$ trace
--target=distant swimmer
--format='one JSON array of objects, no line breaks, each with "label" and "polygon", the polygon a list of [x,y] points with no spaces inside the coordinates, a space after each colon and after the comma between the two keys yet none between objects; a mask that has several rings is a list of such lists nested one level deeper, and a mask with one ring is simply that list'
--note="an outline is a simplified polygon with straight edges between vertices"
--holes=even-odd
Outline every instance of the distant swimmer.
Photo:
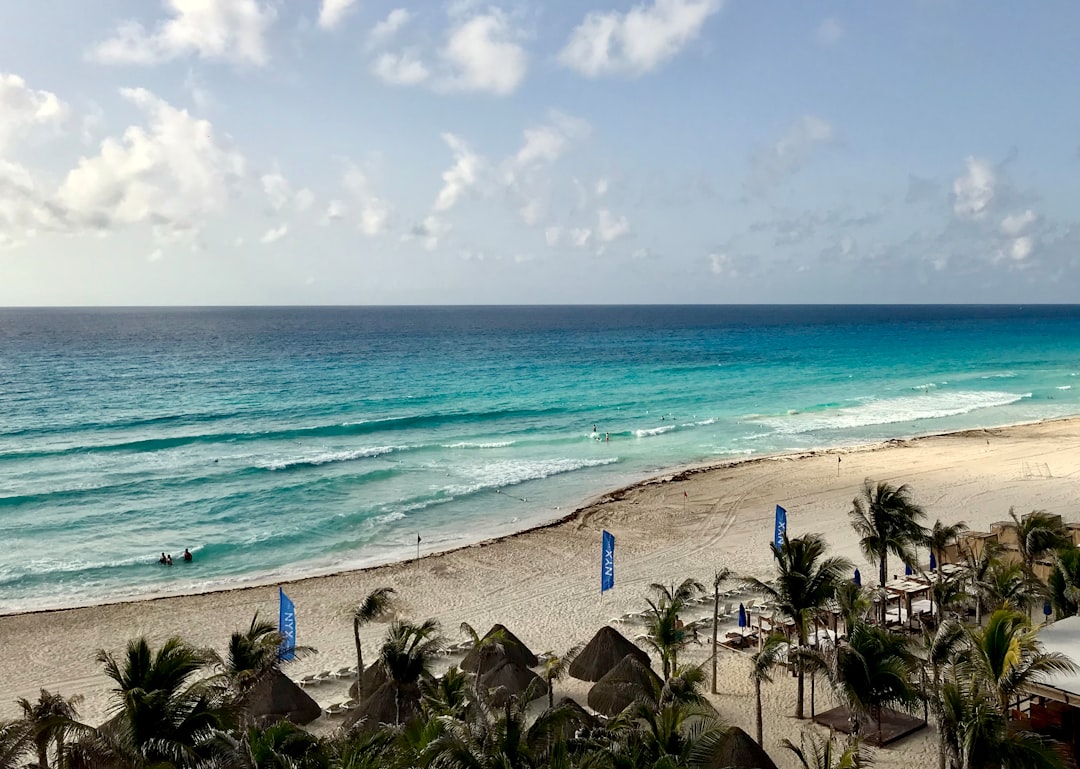
[{"label": "distant swimmer", "polygon": [[193,558],[192,554],[190,552],[186,547],[183,556],[183,560],[188,563],[192,562]]},{"label": "distant swimmer", "polygon": [[168,566],[172,566],[173,564],[173,560],[171,554],[166,555],[166,565]]},{"label": "distant swimmer", "polygon": [[167,565],[168,561],[166,554],[163,551],[159,559],[159,564],[163,565]]},{"label": "distant swimmer", "polygon": [[593,433],[597,433],[597,426],[594,424],[592,427],[592,431]]},{"label": "distant swimmer", "polygon": [[609,433],[605,433],[605,442],[609,442],[610,440],[610,435]]}]

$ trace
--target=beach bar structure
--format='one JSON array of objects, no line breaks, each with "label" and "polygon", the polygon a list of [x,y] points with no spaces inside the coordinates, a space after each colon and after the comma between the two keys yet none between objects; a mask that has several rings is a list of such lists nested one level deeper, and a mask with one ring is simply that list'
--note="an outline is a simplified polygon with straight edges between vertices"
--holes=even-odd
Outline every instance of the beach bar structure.
[{"label": "beach bar structure", "polygon": [[[1018,531],[1012,519],[993,523],[989,532],[975,531],[964,532],[955,543],[948,546],[942,554],[942,559],[945,563],[956,564],[962,563],[967,558],[980,558],[989,543],[1001,548],[1001,557],[1008,563],[1019,563],[1021,559],[1018,543]],[[1053,516],[1064,528],[1069,535],[1074,545],[1080,547],[1080,522],[1065,523],[1060,515]],[[1053,562],[1049,560],[1040,560],[1035,562],[1033,570],[1036,577],[1046,583],[1053,568]],[[1020,520],[1025,520],[1028,516],[1023,516]]]},{"label": "beach bar structure", "polygon": [[[1047,673],[1025,686],[1026,697],[1011,714],[1019,727],[1048,735],[1063,745],[1072,758],[1080,752],[1080,669],[1073,671]],[[1045,651],[1061,653],[1080,665],[1080,617],[1074,616],[1059,620],[1041,629],[1038,637]],[[1024,705],[1028,706],[1026,712],[1021,709]]]}]

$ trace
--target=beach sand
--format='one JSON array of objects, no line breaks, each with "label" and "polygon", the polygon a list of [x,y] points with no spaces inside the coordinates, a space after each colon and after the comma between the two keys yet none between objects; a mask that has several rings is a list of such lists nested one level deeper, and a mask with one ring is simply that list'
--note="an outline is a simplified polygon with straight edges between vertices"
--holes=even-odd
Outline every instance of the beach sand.
[{"label": "beach sand", "polygon": [[[848,450],[810,452],[669,473],[603,496],[559,524],[411,562],[288,583],[285,588],[297,607],[299,642],[320,652],[287,668],[292,677],[356,664],[349,609],[373,588],[389,584],[399,592],[399,614],[416,619],[435,617],[454,641],[463,619],[482,632],[496,622],[504,623],[535,651],[561,651],[587,639],[611,618],[644,606],[643,595],[649,582],[677,582],[690,575],[710,585],[714,569],[727,566],[740,575],[769,578],[774,504],[786,507],[791,535],[820,531],[829,541],[832,553],[852,558],[872,583],[877,569],[862,558],[847,516],[864,478],[909,484],[932,520],[964,520],[975,530],[1007,518],[1011,505],[1021,512],[1041,508],[1079,520],[1077,476],[1080,469],[1080,418],[922,438]],[[120,651],[128,639],[144,634],[155,644],[176,633],[196,644],[223,648],[231,631],[246,628],[254,612],[276,619],[277,587],[267,586],[208,594],[0,617],[0,635],[6,652],[0,659],[0,716],[16,716],[15,697],[35,698],[40,687],[85,697],[80,714],[93,724],[106,717],[109,683],[93,658],[98,649]],[[747,677],[748,657],[735,651],[721,652],[720,696],[713,698],[724,718],[753,734],[753,690]],[[781,766],[793,765],[777,746],[784,737],[794,740],[810,724],[792,719],[795,686],[792,678],[779,674],[775,684],[765,686],[766,747]],[[936,757],[933,730],[929,729],[878,753],[881,767],[932,766]],[[602,598],[599,593],[599,541],[602,528],[616,535],[616,588]],[[345,682],[311,690],[322,705],[344,698]],[[376,623],[363,629],[366,659],[371,660],[384,627]],[[579,682],[559,683],[557,693],[583,697],[588,688]],[[695,647],[681,662],[699,662],[708,659],[705,647]],[[818,687],[819,711],[830,698]]]}]

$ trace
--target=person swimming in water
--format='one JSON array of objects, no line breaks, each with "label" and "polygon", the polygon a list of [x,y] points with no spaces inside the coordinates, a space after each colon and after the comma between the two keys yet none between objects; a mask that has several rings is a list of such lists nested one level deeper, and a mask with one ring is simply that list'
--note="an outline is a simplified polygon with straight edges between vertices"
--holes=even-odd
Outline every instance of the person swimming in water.
[{"label": "person swimming in water", "polygon": [[183,560],[189,563],[193,561],[193,557],[189,549],[185,548],[183,556]]}]

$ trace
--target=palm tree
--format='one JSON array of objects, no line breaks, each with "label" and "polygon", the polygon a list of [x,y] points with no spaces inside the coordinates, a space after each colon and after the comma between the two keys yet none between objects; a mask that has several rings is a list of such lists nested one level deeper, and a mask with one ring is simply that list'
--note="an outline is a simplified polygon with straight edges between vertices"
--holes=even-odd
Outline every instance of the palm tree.
[{"label": "palm tree", "polygon": [[656,769],[672,769],[676,767],[704,767],[714,765],[716,753],[728,737],[730,727],[719,720],[715,712],[704,706],[671,702],[655,708],[645,701],[637,701],[615,720],[620,723],[623,739],[614,754],[615,766],[638,767],[652,767]]},{"label": "palm tree", "polygon": [[452,665],[441,677],[433,679],[421,679],[419,685],[423,710],[428,717],[449,716],[456,718],[463,718],[469,704],[468,689],[468,676],[457,665]]},{"label": "palm tree", "polygon": [[999,561],[1003,548],[994,541],[984,543],[982,549],[977,555],[971,550],[964,553],[965,561],[966,579],[969,583],[976,597],[974,602],[976,615],[976,624],[981,625],[984,603],[981,594],[980,586],[985,583],[991,570]]},{"label": "palm tree", "polygon": [[213,654],[192,647],[176,636],[166,640],[155,654],[144,637],[129,641],[123,656],[118,658],[103,650],[96,656],[107,674],[117,685],[111,719],[91,739],[81,742],[80,748],[90,765],[109,766],[118,761],[125,765],[162,764],[178,767],[193,767],[207,755],[209,742],[215,732],[234,728],[237,723],[237,711],[215,678],[202,678],[200,674],[213,660]]},{"label": "palm tree", "polygon": [[858,741],[841,746],[837,744],[831,735],[827,738],[813,732],[803,732],[800,736],[800,746],[796,745],[786,738],[781,745],[794,755],[803,769],[864,769],[873,765],[873,759]]},{"label": "palm tree", "polygon": [[[906,484],[896,487],[884,481],[874,484],[870,479],[866,479],[860,496],[853,500],[850,516],[853,528],[860,537],[860,547],[867,558],[878,563],[879,571],[879,584],[884,588],[888,578],[887,556],[892,553],[906,563],[913,563],[915,559],[913,547],[926,541],[926,534],[919,521],[926,517],[925,511],[913,501],[911,489]],[[881,601],[881,623],[886,623],[886,602]]]},{"label": "palm tree", "polygon": [[286,652],[302,656],[316,651],[309,647],[282,648],[283,637],[273,622],[260,621],[256,612],[247,630],[231,634],[228,649],[224,657],[215,654],[215,661],[228,680],[238,698],[241,699],[266,677],[279,671]]},{"label": "palm tree", "polygon": [[714,595],[711,656],[712,664],[711,692],[717,695],[717,672],[718,628],[720,593],[720,586],[734,575],[731,569],[725,567],[716,570],[713,577]]},{"label": "palm tree", "polygon": [[564,654],[560,656],[555,655],[551,652],[546,653],[543,665],[544,669],[542,676],[548,688],[548,708],[554,708],[554,682],[568,676],[569,667],[583,648],[583,644],[576,644]]},{"label": "palm tree", "polygon": [[951,545],[957,542],[960,536],[970,529],[964,521],[959,521],[953,524],[945,524],[938,518],[927,532],[924,543],[935,557],[935,570],[938,582],[943,579],[942,570],[944,551]]},{"label": "palm tree", "polygon": [[693,578],[686,578],[678,585],[664,585],[660,583],[651,583],[648,590],[656,597],[658,603],[677,605],[681,611],[690,600],[698,597],[704,593],[704,585],[700,582]]},{"label": "palm tree", "polygon": [[467,637],[471,648],[477,652],[477,665],[472,674],[474,689],[474,694],[479,700],[480,688],[480,679],[486,670],[485,665],[491,656],[501,655],[508,638],[505,628],[494,629],[486,635],[482,637],[470,623],[463,621],[459,627],[460,632]]},{"label": "palm tree", "polygon": [[403,621],[395,621],[391,624],[380,651],[379,659],[393,685],[395,696],[395,711],[396,723],[401,723],[402,690],[408,687],[416,686],[420,679],[430,677],[429,667],[432,661],[438,654],[443,642],[439,632],[439,623],[433,619],[428,619],[418,625]]},{"label": "palm tree", "polygon": [[1055,558],[1055,564],[1048,581],[1047,590],[1057,619],[1074,616],[1080,613],[1080,548],[1071,547],[1059,550]]},{"label": "palm tree", "polygon": [[331,745],[288,721],[281,720],[262,729],[255,726],[250,727],[238,736],[227,732],[221,732],[215,735],[213,760],[207,764],[215,769],[330,769]]},{"label": "palm tree", "polygon": [[1042,510],[1035,510],[1022,517],[1018,516],[1014,509],[1010,508],[1009,514],[1016,528],[1019,551],[1025,572],[1034,578],[1034,563],[1044,556],[1060,548],[1072,545],[1071,539],[1060,518]]},{"label": "palm tree", "polygon": [[842,581],[836,586],[835,601],[840,617],[844,623],[845,630],[860,621],[865,621],[873,606],[871,599],[863,588],[852,581]]},{"label": "palm tree", "polygon": [[763,747],[762,683],[772,683],[771,671],[780,661],[787,648],[786,637],[781,633],[772,633],[764,642],[761,649],[752,656],[752,661],[750,677],[754,684],[756,701],[755,712],[755,736],[757,744]]},{"label": "palm tree", "polygon": [[[967,637],[965,627],[960,621],[953,619],[942,619],[932,633],[924,633],[924,661],[926,666],[930,668],[930,689],[924,693],[938,722],[939,730],[939,769],[945,769],[947,754],[947,747],[944,728],[942,728],[943,718],[941,695],[941,673],[954,658]],[[954,583],[938,583],[943,586]]]},{"label": "palm tree", "polygon": [[1003,607],[1027,612],[1034,606],[1042,592],[1042,586],[1027,573],[1021,563],[1007,564],[998,560],[992,560],[982,578],[974,584],[978,600],[984,610],[994,611]]},{"label": "palm tree", "polygon": [[29,745],[32,741],[32,735],[28,730],[24,721],[18,720],[0,721],[0,769],[23,769],[26,765],[22,760],[27,751]]},{"label": "palm tree", "polygon": [[692,578],[688,578],[678,585],[667,586],[657,583],[650,584],[649,592],[654,596],[646,599],[649,606],[644,639],[657,653],[661,659],[664,679],[667,680],[677,667],[678,652],[692,641],[692,636],[682,625],[678,615],[685,607],[688,601],[704,592],[704,585]]},{"label": "palm tree", "polygon": [[828,672],[831,684],[839,697],[849,709],[853,733],[857,733],[860,720],[871,717],[876,722],[878,743],[882,745],[882,718],[884,709],[895,706],[909,708],[918,700],[918,694],[911,682],[911,676],[915,663],[906,638],[884,627],[858,621],[848,632],[847,643],[838,645],[831,660],[823,657],[823,666]]},{"label": "palm tree", "polygon": [[1075,671],[1076,666],[1069,658],[1059,653],[1044,651],[1027,616],[1019,612],[1000,608],[991,615],[985,627],[973,629],[963,661],[964,670],[981,682],[996,701],[1003,713],[1007,712],[1009,699],[1017,695],[1025,686],[1046,673]]},{"label": "palm tree", "polygon": [[53,753],[58,765],[62,759],[67,738],[76,722],[78,705],[82,699],[79,695],[70,699],[41,688],[38,700],[34,703],[22,697],[16,701],[23,713],[21,721],[33,741],[36,751],[38,769],[49,769],[49,748],[53,746]]},{"label": "palm tree", "polygon": [[367,624],[385,615],[390,607],[395,592],[393,588],[384,586],[371,591],[367,596],[352,612],[353,633],[357,659],[357,665],[356,686],[357,690],[356,699],[360,700],[364,697],[363,686],[363,676],[364,668],[360,636],[360,629],[362,625]]},{"label": "palm tree", "polygon": [[[826,543],[819,534],[807,534],[790,540],[785,531],[780,547],[774,541],[770,545],[778,575],[772,585],[753,579],[746,579],[746,584],[750,589],[760,592],[775,606],[778,612],[789,619],[796,627],[800,647],[806,647],[809,627],[825,606],[834,596],[845,575],[851,570],[851,563],[843,557],[825,557]],[[797,663],[798,687],[796,718],[803,718],[805,679],[803,665]]]}]

